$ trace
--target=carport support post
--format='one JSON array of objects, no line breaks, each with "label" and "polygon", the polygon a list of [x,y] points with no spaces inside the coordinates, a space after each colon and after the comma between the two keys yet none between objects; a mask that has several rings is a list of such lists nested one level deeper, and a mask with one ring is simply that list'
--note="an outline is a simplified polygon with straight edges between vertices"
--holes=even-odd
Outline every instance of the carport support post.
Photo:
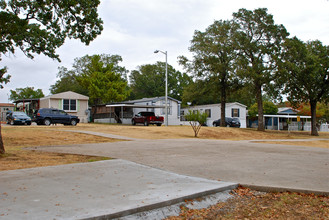
[{"label": "carport support post", "polygon": [[123,124],[123,106],[121,106],[121,124]]},{"label": "carport support post", "polygon": [[166,57],[165,55],[166,59],[166,71],[165,75],[166,73],[165,78],[166,76],[165,83],[165,109],[166,107],[165,112],[165,117],[166,115],[165,121],[166,119],[165,124],[165,126],[168,126],[168,75],[167,60],[167,50],[165,53]]}]

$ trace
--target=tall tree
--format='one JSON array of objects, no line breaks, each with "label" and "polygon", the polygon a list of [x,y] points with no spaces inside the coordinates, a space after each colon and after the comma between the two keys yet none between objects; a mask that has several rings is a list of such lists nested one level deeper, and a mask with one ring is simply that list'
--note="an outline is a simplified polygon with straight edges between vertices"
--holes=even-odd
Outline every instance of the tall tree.
[{"label": "tall tree", "polygon": [[264,90],[272,90],[272,83],[276,76],[274,73],[277,68],[276,58],[281,51],[281,45],[286,37],[288,36],[288,33],[283,25],[278,25],[274,24],[273,16],[267,13],[267,9],[263,8],[253,10],[251,11],[244,9],[240,9],[237,13],[233,13],[233,21],[239,25],[237,33],[235,36],[236,46],[238,51],[238,55],[236,61],[238,75],[246,82],[253,85],[253,91],[257,101],[258,109],[258,130],[264,131],[262,94]]},{"label": "tall tree", "polygon": [[103,63],[104,68],[107,65],[112,65],[112,71],[120,75],[122,79],[126,81],[128,71],[123,67],[118,64],[122,61],[122,57],[118,55],[102,54],[100,55],[87,55],[79,58],[75,58],[73,65],[73,68],[69,70],[65,67],[60,67],[57,76],[59,78],[54,85],[51,85],[50,90],[52,94],[68,91],[72,91],[88,96],[90,95],[88,89],[82,85],[78,80],[79,77],[87,72],[93,58],[97,56],[99,60],[99,62]]},{"label": "tall tree", "polygon": [[99,104],[111,102],[123,101],[129,95],[129,91],[127,89],[127,81],[123,79],[121,74],[116,71],[116,66],[112,63],[108,64],[102,63],[100,55],[93,55],[88,61],[88,63],[80,66],[81,68],[81,74],[77,75],[77,80],[80,84],[83,87],[87,90],[92,104]]},{"label": "tall tree", "polygon": [[284,91],[282,91],[288,95],[288,100],[296,106],[300,103],[307,102],[310,104],[311,110],[311,135],[318,136],[318,132],[316,128],[316,111],[318,102],[329,102],[329,46],[322,45],[322,43],[318,40],[305,43],[295,37],[291,39],[287,39],[284,45],[283,54],[280,60],[281,60],[279,71],[281,74],[281,81],[277,81],[284,84]]},{"label": "tall tree", "polygon": [[[100,2],[99,0],[82,0],[78,1],[72,0],[61,1],[53,0],[44,1],[36,0],[23,1],[9,0],[0,0],[0,61],[2,55],[8,53],[14,53],[17,47],[29,58],[33,59],[34,54],[42,54],[54,59],[60,60],[58,54],[56,54],[56,49],[63,45],[66,38],[80,39],[82,43],[88,44],[100,34],[103,28],[102,21],[98,16],[97,8]],[[0,87],[9,80],[9,75],[5,76],[6,71],[6,67],[0,68]],[[0,127],[0,154],[5,153],[1,133],[1,124]]]},{"label": "tall tree", "polygon": [[38,89],[34,90],[34,87],[27,87],[25,88],[17,88],[14,90],[10,90],[10,94],[11,92],[9,99],[13,101],[21,99],[29,99],[40,98],[44,97],[44,94],[41,89]]},{"label": "tall tree", "polygon": [[69,70],[65,67],[61,66],[63,67],[59,67],[58,70],[57,78],[59,78],[55,83],[55,84],[50,86],[50,92],[53,94],[61,93],[62,92],[71,91],[88,96],[88,90],[87,90],[80,85],[76,78],[76,74],[73,70]]},{"label": "tall tree", "polygon": [[[132,93],[130,98],[137,99],[141,98],[148,97],[164,96],[165,92],[165,62],[158,62],[155,64],[148,64],[139,66],[138,70],[134,70],[131,72],[130,79]],[[192,80],[186,73],[182,73],[176,70],[170,65],[168,65],[168,96],[180,100],[183,94],[184,89]]]},{"label": "tall tree", "polygon": [[227,98],[228,89],[235,83],[234,76],[233,62],[236,56],[232,35],[234,35],[237,27],[233,22],[220,20],[215,22],[207,28],[205,32],[195,31],[189,50],[193,53],[193,58],[190,62],[185,56],[180,56],[180,62],[188,72],[193,72],[195,77],[212,81],[217,93],[220,94],[221,110],[221,126],[225,126],[225,109]]}]

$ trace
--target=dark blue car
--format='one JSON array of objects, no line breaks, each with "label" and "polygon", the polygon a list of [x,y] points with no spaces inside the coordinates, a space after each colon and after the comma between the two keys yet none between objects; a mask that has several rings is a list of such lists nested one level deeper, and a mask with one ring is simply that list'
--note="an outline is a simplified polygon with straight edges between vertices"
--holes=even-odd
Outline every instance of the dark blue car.
[{"label": "dark blue car", "polygon": [[[237,118],[225,117],[225,126],[228,127],[236,127],[240,128],[240,120]],[[220,126],[220,119],[213,121],[213,126],[215,127]]]},{"label": "dark blue car", "polygon": [[22,125],[26,124],[27,125],[31,125],[31,118],[23,112],[14,111],[7,114],[6,118],[6,122],[7,124],[16,125]]},{"label": "dark blue car", "polygon": [[33,121],[37,123],[37,125],[44,125],[48,126],[52,124],[58,124],[71,125],[76,126],[79,121],[80,121],[78,117],[76,116],[70,115],[65,112],[65,111],[57,109],[51,108],[41,108],[35,112],[33,119]]}]

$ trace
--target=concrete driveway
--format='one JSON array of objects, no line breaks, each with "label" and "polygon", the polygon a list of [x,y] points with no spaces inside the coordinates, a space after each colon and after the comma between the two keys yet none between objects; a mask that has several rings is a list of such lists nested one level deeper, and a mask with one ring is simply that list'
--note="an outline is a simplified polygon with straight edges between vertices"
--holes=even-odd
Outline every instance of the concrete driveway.
[{"label": "concrete driveway", "polygon": [[195,139],[135,140],[111,143],[89,144],[83,144],[67,146],[38,147],[39,150],[55,152],[105,156],[123,159],[135,162],[141,164],[185,175],[238,183],[246,185],[291,189],[299,191],[322,192],[329,194],[329,149],[321,148],[258,143],[252,143],[248,141],[235,141],[207,140],[194,138]]}]

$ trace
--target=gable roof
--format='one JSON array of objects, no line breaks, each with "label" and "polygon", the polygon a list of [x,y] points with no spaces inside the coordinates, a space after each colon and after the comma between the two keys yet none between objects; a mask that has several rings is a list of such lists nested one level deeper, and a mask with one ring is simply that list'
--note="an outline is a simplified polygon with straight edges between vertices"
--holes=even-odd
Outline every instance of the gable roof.
[{"label": "gable roof", "polygon": [[278,108],[278,113],[276,114],[292,114],[296,115],[298,111],[293,109],[294,108],[288,107],[284,107],[282,108]]},{"label": "gable roof", "polygon": [[16,106],[12,103],[0,103],[0,107],[14,107]]},{"label": "gable roof", "polygon": [[87,96],[82,95],[78,93],[70,91],[65,92],[59,93],[53,95],[45,96],[47,97],[40,98],[40,100],[47,99],[72,99],[85,100],[89,100],[89,97]]}]

